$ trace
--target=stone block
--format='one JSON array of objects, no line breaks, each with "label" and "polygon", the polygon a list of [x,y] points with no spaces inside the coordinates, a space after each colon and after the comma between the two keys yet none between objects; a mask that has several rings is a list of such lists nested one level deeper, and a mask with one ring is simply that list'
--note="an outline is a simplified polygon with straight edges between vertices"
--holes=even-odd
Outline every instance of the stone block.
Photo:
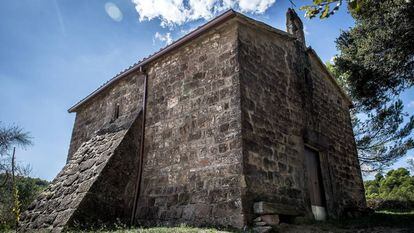
[{"label": "stone block", "polygon": [[257,221],[259,222],[255,222],[254,225],[257,226],[264,226],[268,225],[266,222],[262,221]]},{"label": "stone block", "polygon": [[255,214],[265,215],[272,214],[276,214],[293,215],[291,216],[299,215],[302,213],[293,206],[282,204],[277,203],[261,202],[255,202],[253,208]]},{"label": "stone block", "polygon": [[261,218],[262,221],[266,223],[266,224],[271,226],[278,225],[280,222],[279,215],[262,215]]},{"label": "stone block", "polygon": [[265,233],[272,232],[272,230],[273,230],[271,226],[257,226],[259,227],[254,227],[253,230],[253,232],[258,233]]},{"label": "stone block", "polygon": [[254,222],[258,222],[262,221],[261,217],[258,217],[253,220]]}]

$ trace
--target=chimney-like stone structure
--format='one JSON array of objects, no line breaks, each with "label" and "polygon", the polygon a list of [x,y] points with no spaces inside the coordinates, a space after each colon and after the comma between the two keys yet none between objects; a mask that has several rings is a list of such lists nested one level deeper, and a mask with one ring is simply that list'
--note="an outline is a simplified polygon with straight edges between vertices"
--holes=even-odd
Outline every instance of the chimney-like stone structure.
[{"label": "chimney-like stone structure", "polygon": [[293,35],[305,46],[306,46],[305,38],[303,28],[303,24],[301,20],[295,11],[291,8],[289,8],[286,14],[286,22],[287,32]]}]

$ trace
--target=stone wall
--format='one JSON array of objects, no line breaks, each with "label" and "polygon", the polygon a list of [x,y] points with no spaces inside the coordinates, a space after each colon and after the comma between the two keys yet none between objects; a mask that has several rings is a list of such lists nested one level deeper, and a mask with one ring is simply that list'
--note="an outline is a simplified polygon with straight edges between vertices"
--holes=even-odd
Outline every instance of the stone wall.
[{"label": "stone wall", "polygon": [[[135,113],[122,120],[120,119],[110,124],[106,124],[91,137],[88,141],[84,142],[74,154],[62,170],[46,189],[37,198],[22,215],[19,232],[50,231],[59,232],[68,227],[88,224],[113,222],[118,218],[126,217],[130,205],[129,201],[134,192],[135,182],[137,175],[136,169],[138,158],[139,137],[136,132],[140,125],[139,119]],[[124,179],[127,175],[130,179]]]},{"label": "stone wall", "polygon": [[143,76],[136,72],[120,80],[115,84],[106,89],[81,106],[80,108],[76,110],[76,118],[74,124],[68,155],[68,160],[77,150],[82,143],[88,140],[100,129],[105,125],[113,121],[116,105],[119,105],[119,117],[124,118],[130,115],[136,114],[138,110],[138,106],[141,106],[143,89]]},{"label": "stone wall", "polygon": [[351,119],[349,110],[350,104],[340,94],[337,88],[330,82],[325,68],[315,53],[308,50],[308,54],[310,61],[310,68],[313,79],[313,85],[315,90],[313,96],[313,106],[319,124],[313,127],[313,132],[309,130],[304,139],[306,143],[322,148],[319,144],[327,140],[324,150],[321,154],[321,161],[323,175],[330,178],[330,183],[325,182],[325,186],[328,191],[326,195],[328,199],[328,206],[334,217],[340,216],[347,211],[352,211],[358,208],[365,208],[366,204],[365,199],[365,194],[359,161],[358,161],[356,145],[351,123]]},{"label": "stone wall", "polygon": [[308,54],[302,44],[290,36],[264,26],[260,27],[246,21],[239,26],[240,56],[240,71],[244,168],[248,190],[244,200],[249,222],[253,219],[253,203],[262,201],[278,204],[280,215],[300,215],[311,216],[309,191],[306,184],[307,180],[304,159],[304,148],[306,144],[318,150],[321,160],[322,174],[329,216],[336,217],[343,213],[346,209],[364,206],[363,188],[349,114],[349,103],[332,81],[313,55]]},{"label": "stone wall", "polygon": [[150,64],[146,70],[149,73],[147,115],[143,180],[137,217],[138,223],[145,225],[161,224],[166,225],[185,223],[198,226],[207,225],[243,227],[244,221],[242,210],[241,194],[245,186],[242,176],[242,162],[239,84],[237,54],[237,28],[233,19],[208,32],[184,46]]},{"label": "stone wall", "polygon": [[81,226],[82,228],[87,227],[99,226],[102,224],[109,226],[114,223],[119,224],[121,223],[126,225],[130,224],[133,203],[139,168],[140,149],[142,122],[142,112],[140,112],[119,145],[116,148],[113,154],[109,159],[104,169],[100,173],[93,185],[88,191],[77,209],[73,215],[71,225]]}]

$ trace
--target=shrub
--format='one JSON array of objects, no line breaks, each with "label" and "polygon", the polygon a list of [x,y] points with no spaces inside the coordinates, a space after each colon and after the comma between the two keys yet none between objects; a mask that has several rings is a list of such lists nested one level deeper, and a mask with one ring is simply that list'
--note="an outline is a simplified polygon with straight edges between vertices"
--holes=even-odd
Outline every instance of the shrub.
[{"label": "shrub", "polygon": [[383,211],[404,212],[411,212],[414,208],[414,201],[404,200],[396,200],[376,199],[367,199],[367,206],[377,211]]}]

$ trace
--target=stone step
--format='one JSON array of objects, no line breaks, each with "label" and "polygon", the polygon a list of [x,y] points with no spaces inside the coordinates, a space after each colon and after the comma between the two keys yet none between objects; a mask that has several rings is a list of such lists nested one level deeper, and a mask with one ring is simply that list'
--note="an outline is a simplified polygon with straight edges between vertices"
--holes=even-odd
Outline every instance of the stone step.
[{"label": "stone step", "polygon": [[257,226],[259,227],[254,227],[253,230],[253,232],[258,233],[267,233],[272,231],[272,227],[268,226]]},{"label": "stone step", "polygon": [[260,221],[259,222],[255,222],[255,226],[265,226],[268,224],[266,222]]},{"label": "stone step", "polygon": [[261,220],[267,224],[267,225],[274,226],[279,224],[280,222],[279,215],[262,215],[261,218]]},{"label": "stone step", "polygon": [[254,222],[258,222],[262,221],[261,217],[258,217],[253,220]]},{"label": "stone step", "polygon": [[294,216],[301,215],[301,211],[290,205],[282,204],[278,203],[260,202],[255,202],[253,208],[255,214],[263,215],[274,214],[279,214],[290,215]]}]

